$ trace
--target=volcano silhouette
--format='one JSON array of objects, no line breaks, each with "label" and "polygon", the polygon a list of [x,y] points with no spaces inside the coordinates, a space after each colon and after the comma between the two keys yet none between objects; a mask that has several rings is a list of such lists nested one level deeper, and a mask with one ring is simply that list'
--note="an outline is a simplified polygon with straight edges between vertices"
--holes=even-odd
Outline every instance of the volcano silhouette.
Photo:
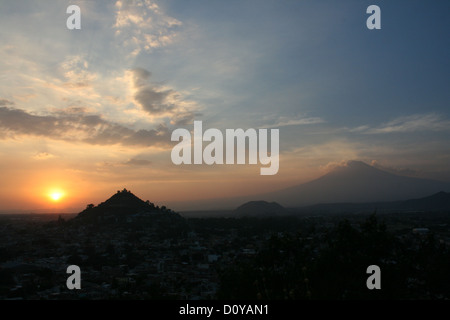
[{"label": "volcano silhouette", "polygon": [[295,207],[323,203],[356,202],[367,202],[396,201],[424,197],[442,191],[450,191],[450,184],[445,182],[396,175],[376,168],[360,161],[348,161],[347,163],[335,169],[319,178],[309,182],[259,196],[257,197],[270,201],[275,201],[286,207]]}]

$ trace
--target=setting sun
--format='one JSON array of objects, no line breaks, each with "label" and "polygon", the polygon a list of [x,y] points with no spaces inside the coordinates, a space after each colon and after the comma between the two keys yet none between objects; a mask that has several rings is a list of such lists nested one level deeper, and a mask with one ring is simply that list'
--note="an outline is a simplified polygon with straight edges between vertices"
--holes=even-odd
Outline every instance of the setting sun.
[{"label": "setting sun", "polygon": [[65,194],[61,191],[52,191],[49,195],[50,199],[56,202],[60,200],[64,195]]}]

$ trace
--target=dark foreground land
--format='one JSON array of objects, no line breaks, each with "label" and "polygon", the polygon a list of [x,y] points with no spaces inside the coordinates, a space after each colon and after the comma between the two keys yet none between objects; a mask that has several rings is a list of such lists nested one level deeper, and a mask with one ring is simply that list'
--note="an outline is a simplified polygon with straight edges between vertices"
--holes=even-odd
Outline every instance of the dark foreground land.
[{"label": "dark foreground land", "polygon": [[[184,218],[172,212],[159,212],[154,214],[123,216],[108,220],[74,221],[71,216],[43,215],[0,215],[0,299],[262,299],[278,300],[296,299],[450,299],[450,213],[424,213],[311,215],[271,218]],[[81,290],[69,290],[65,284],[69,275],[65,272],[69,265],[78,265],[81,269]],[[365,272],[369,265],[378,265],[381,270],[381,290],[369,290],[365,284],[369,275]]]}]

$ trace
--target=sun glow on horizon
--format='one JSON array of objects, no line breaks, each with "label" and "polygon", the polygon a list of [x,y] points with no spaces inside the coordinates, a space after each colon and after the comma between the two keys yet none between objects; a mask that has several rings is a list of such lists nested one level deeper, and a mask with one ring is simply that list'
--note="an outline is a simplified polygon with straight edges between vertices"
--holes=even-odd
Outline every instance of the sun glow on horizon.
[{"label": "sun glow on horizon", "polygon": [[59,190],[52,190],[48,195],[50,199],[54,202],[57,202],[61,200],[64,196],[65,195],[63,191]]}]

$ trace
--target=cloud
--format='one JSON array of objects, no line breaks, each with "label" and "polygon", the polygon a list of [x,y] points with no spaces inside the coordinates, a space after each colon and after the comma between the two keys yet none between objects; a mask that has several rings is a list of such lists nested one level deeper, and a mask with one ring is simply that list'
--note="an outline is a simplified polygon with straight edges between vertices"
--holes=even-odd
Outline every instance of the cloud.
[{"label": "cloud", "polygon": [[299,117],[287,117],[283,116],[278,118],[275,124],[269,124],[261,127],[266,128],[277,128],[286,126],[301,125],[306,125],[323,123],[326,122],[322,119],[318,117],[305,117],[307,118]]},{"label": "cloud", "polygon": [[14,102],[4,99],[0,99],[0,106],[14,105]]},{"label": "cloud", "polygon": [[[306,161],[311,161],[316,168],[319,163],[326,163],[352,159],[363,159],[365,150],[364,148],[364,144],[359,143],[333,137],[335,138],[331,140],[320,142],[307,143],[304,145],[283,153],[285,157],[296,161],[299,159]],[[341,165],[341,162],[337,163]]]},{"label": "cloud", "polygon": [[35,115],[20,109],[16,109],[5,107],[0,107],[0,130],[4,133],[3,138],[13,137],[17,135],[24,135],[45,137],[53,139],[75,142],[82,142],[95,145],[112,145],[119,144],[127,146],[169,146],[170,138],[170,134],[168,128],[162,124],[157,129],[147,130],[134,130],[121,125],[104,120],[99,115],[83,113],[80,109],[75,113],[71,112],[65,113],[62,111],[48,115]]},{"label": "cloud", "polygon": [[414,170],[407,168],[400,168],[382,165],[376,160],[372,160],[371,164],[372,166],[381,170],[389,172],[395,174],[405,176],[409,176],[416,177],[420,176],[421,173],[415,170]]},{"label": "cloud", "polygon": [[122,164],[125,164],[123,165],[136,166],[146,166],[151,164],[152,162],[148,160],[142,159],[130,159]]},{"label": "cloud", "polygon": [[47,152],[40,152],[38,153],[32,157],[33,159],[38,160],[45,160],[56,157],[54,155]]},{"label": "cloud", "polygon": [[136,91],[134,98],[137,103],[146,111],[151,114],[158,114],[166,112],[173,110],[175,106],[169,103],[168,99],[169,95],[173,94],[173,90],[160,90],[149,83],[149,79],[151,75],[150,71],[140,68],[136,68],[131,70],[133,77],[133,85]]},{"label": "cloud", "polygon": [[165,116],[170,118],[170,124],[177,126],[184,125],[193,121],[194,117],[200,115],[200,113],[196,112],[197,106],[194,102],[187,101],[182,99],[182,95],[173,89],[162,88],[150,82],[151,74],[148,70],[141,68],[135,68],[130,70],[131,74],[135,102],[145,111],[152,116]]},{"label": "cloud", "polygon": [[88,85],[97,78],[96,74],[89,71],[88,69],[89,65],[87,60],[82,56],[69,56],[59,65],[66,80],[65,86],[69,87],[78,88],[90,86]]},{"label": "cloud", "polygon": [[183,24],[176,19],[165,14],[156,3],[150,0],[132,0],[128,1],[120,0],[115,3],[116,13],[115,25],[112,27],[116,30],[115,35],[121,45],[125,46],[131,52],[130,56],[133,57],[137,55],[143,50],[150,53],[154,48],[158,48],[166,46],[172,43],[176,36],[175,29]]},{"label": "cloud", "polygon": [[358,132],[368,134],[402,133],[424,131],[445,131],[450,129],[450,121],[437,114],[433,113],[427,114],[416,114],[408,116],[400,117],[381,125],[381,126],[373,128],[367,125],[360,126],[349,130],[351,132]]},{"label": "cloud", "polygon": [[363,126],[359,126],[355,128],[349,129],[347,130],[351,132],[357,132],[355,133],[361,132],[365,132],[369,130],[370,128],[370,126],[366,125],[361,125]]},{"label": "cloud", "polygon": [[321,165],[319,168],[322,172],[327,173],[331,172],[338,168],[345,167],[347,167],[350,160],[342,160],[340,161],[333,161],[329,162],[325,165]]}]

